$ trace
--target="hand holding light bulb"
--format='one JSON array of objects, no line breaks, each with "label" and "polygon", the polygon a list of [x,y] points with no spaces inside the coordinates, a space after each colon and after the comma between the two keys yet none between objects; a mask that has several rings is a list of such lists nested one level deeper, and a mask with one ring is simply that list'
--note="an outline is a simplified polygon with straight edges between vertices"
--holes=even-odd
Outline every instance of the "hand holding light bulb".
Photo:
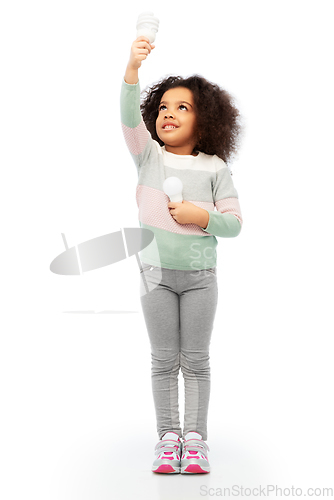
[{"label": "hand holding light bulb", "polygon": [[188,201],[184,200],[182,195],[183,185],[181,180],[176,177],[168,177],[163,184],[163,190],[170,200],[168,204],[168,209],[170,210],[170,214],[177,223],[182,224],[190,224],[192,223],[200,225],[203,220],[203,212],[208,212]]},{"label": "hand holding light bulb", "polygon": [[142,63],[148,56],[155,47],[153,44],[159,25],[159,20],[153,16],[153,12],[145,12],[138,16],[136,28],[137,26],[137,37],[131,47],[130,58],[126,70],[124,78],[125,82],[129,84],[136,84],[138,81],[138,69],[141,67]]}]

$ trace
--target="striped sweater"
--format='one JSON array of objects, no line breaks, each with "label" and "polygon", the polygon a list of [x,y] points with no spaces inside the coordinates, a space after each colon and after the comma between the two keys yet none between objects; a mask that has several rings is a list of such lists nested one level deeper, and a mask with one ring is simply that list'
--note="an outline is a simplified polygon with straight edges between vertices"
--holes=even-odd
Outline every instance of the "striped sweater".
[{"label": "striped sweater", "polygon": [[[136,192],[136,198],[139,211],[138,215],[140,227],[153,231],[155,237],[152,243],[140,252],[141,262],[170,269],[189,270],[199,270],[214,267],[217,263],[217,237],[235,237],[241,232],[242,220],[237,191],[234,187],[229,169],[223,160],[218,157],[205,154],[201,152],[196,156],[174,154],[169,152],[156,141],[152,139],[143,121],[140,109],[140,84],[127,84],[123,79],[121,93],[121,116],[122,128],[126,143],[136,166],[138,174],[138,182]],[[162,187],[165,179],[172,176],[178,177],[183,183],[183,199],[209,212],[209,222],[205,229],[193,223],[181,224],[174,220],[168,209],[169,198],[164,192]]]}]

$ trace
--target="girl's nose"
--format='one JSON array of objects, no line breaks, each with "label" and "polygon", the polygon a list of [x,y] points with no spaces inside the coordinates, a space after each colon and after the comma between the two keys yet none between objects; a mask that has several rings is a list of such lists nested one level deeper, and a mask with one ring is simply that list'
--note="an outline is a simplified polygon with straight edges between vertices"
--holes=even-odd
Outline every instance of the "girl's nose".
[{"label": "girl's nose", "polygon": [[169,114],[166,114],[165,117],[165,119],[169,118],[173,118],[173,115]]}]

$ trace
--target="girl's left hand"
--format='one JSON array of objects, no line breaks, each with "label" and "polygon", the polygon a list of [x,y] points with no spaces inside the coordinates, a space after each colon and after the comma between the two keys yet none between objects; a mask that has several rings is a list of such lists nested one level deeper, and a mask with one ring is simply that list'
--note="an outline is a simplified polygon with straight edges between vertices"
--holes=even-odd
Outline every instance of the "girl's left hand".
[{"label": "girl's left hand", "polygon": [[170,213],[173,217],[176,222],[183,224],[194,223],[195,215],[198,210],[197,206],[188,201],[183,200],[182,203],[178,202],[168,202],[168,208],[170,209]]}]

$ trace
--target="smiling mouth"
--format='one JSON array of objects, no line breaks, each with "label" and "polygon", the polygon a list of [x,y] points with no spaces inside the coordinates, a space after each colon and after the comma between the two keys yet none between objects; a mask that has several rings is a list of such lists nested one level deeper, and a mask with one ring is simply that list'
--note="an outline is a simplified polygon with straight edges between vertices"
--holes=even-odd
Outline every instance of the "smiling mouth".
[{"label": "smiling mouth", "polygon": [[177,128],[176,126],[172,125],[165,125],[167,126],[163,126],[163,130],[172,130]]}]

